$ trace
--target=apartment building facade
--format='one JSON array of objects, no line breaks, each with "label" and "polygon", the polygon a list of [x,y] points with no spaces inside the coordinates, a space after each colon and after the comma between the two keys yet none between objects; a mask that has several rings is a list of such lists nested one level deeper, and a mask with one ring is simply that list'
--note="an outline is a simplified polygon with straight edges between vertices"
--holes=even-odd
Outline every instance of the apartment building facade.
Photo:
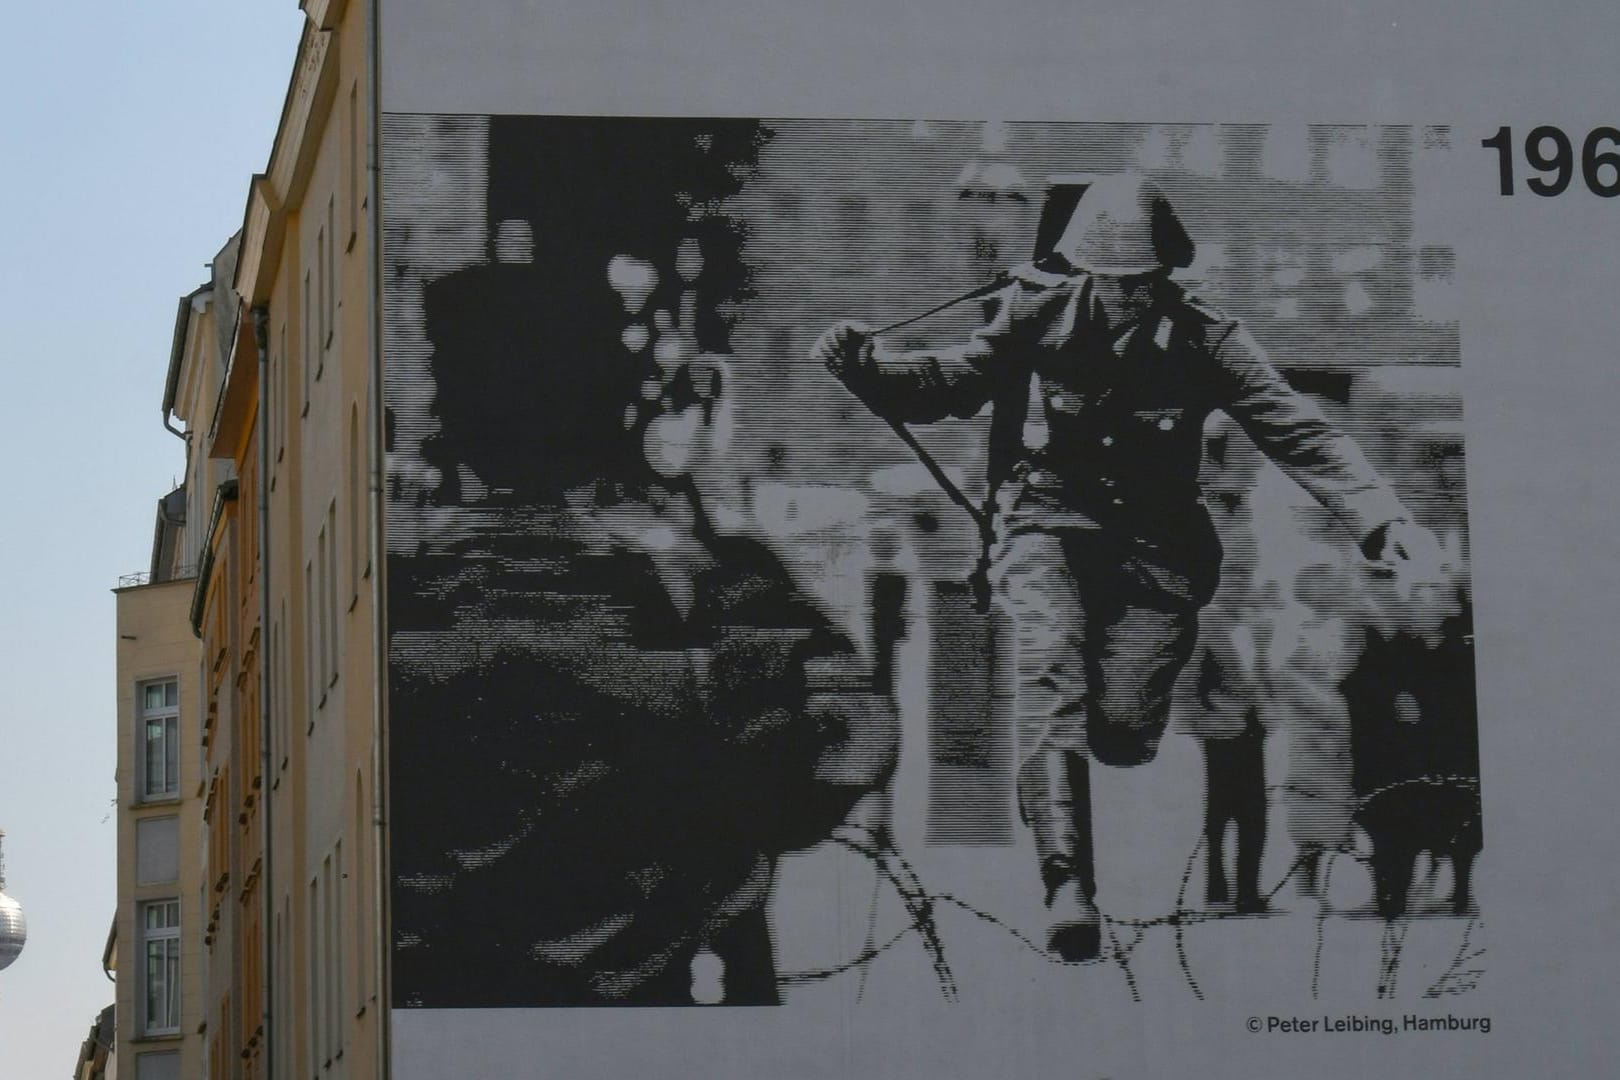
[{"label": "apartment building facade", "polygon": [[211,725],[204,706],[208,672],[190,623],[203,535],[215,493],[234,489],[231,467],[196,451],[196,441],[185,429],[217,395],[224,367],[224,344],[235,309],[229,296],[229,267],[234,258],[234,239],[215,256],[209,279],[179,299],[166,379],[162,387],[164,422],[185,444],[185,480],[156,501],[149,568],[122,579],[116,592],[118,753],[118,907],[109,941],[109,970],[120,972],[115,1006],[117,1057],[129,1075],[158,1078],[200,1076],[207,1033],[205,987],[211,975],[205,929],[212,908],[204,861],[204,808],[212,777],[204,738]]},{"label": "apartment building facade", "polygon": [[158,1078],[198,1075],[205,956],[199,932],[207,909],[199,858],[205,762],[201,753],[201,701],[198,652],[186,620],[194,580],[159,572],[119,588],[117,595],[118,748],[118,902],[115,935],[116,1002],[118,1057],[130,1075]]},{"label": "apartment building facade", "polygon": [[307,2],[305,26],[268,167],[250,183],[242,230],[215,256],[209,281],[181,299],[163,397],[163,422],[185,441],[186,482],[160,500],[150,569],[119,588],[120,848],[118,949],[120,1061],[137,1077],[366,1077],[378,1075],[379,927],[376,886],[374,603],[370,370],[369,92],[364,4]]},{"label": "apartment building facade", "polygon": [[377,577],[372,571],[373,415],[371,401],[369,125],[365,4],[306,3],[307,27],[268,167],[251,185],[234,288],[243,303],[232,370],[210,441],[215,455],[232,459],[243,481],[227,557],[237,568],[218,577],[236,586],[236,641],[235,697],[245,711],[234,729],[236,767],[254,780],[236,784],[237,814],[258,820],[242,837],[257,845],[254,862],[241,861],[260,922],[242,937],[255,959],[239,990],[255,999],[240,1017],[267,1017],[237,1051],[252,1050],[262,1077],[364,1077],[378,1075],[379,1060],[378,976],[383,941],[377,906],[375,767],[378,709],[373,620]]}]

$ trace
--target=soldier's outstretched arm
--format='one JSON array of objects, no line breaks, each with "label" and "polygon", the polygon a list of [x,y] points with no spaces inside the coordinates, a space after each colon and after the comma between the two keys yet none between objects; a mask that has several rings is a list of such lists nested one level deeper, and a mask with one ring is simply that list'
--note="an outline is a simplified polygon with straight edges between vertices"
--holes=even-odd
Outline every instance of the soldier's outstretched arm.
[{"label": "soldier's outstretched arm", "polygon": [[824,363],[846,386],[879,414],[908,422],[927,423],[950,417],[972,417],[992,398],[995,373],[1005,359],[1007,347],[1015,333],[1013,309],[1019,286],[1015,283],[995,296],[996,312],[988,323],[973,333],[965,343],[951,349],[896,352],[885,349],[870,328],[858,323],[843,321],[826,330],[813,348],[810,356]]},{"label": "soldier's outstretched arm", "polygon": [[1382,558],[1392,528],[1398,536],[1413,522],[1410,513],[1353,440],[1328,421],[1313,401],[1293,389],[1266,357],[1260,346],[1244,328],[1235,324],[1213,347],[1220,404],[1243,428],[1260,448],[1334,516],[1369,557]]}]

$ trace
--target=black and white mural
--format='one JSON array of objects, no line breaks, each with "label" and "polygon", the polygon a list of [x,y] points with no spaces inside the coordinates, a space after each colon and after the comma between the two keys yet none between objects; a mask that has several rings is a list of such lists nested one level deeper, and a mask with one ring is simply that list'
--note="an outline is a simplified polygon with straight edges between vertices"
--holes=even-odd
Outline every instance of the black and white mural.
[{"label": "black and white mural", "polygon": [[1470,994],[1488,967],[1472,870],[1482,847],[1454,248],[1426,217],[1424,176],[1451,153],[1448,127],[680,119],[389,114],[383,118],[389,686],[394,1004],[406,1008],[989,1001],[1013,985],[1083,1000],[1243,999],[1258,978],[1291,998],[1359,1004]]}]

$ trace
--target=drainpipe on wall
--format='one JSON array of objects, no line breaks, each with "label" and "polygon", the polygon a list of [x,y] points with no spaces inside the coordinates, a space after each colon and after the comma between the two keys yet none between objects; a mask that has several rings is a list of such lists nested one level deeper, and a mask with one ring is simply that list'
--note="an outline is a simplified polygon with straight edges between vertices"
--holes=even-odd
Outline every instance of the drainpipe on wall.
[{"label": "drainpipe on wall", "polygon": [[270,658],[270,544],[268,486],[270,462],[270,441],[265,424],[264,403],[269,400],[269,373],[268,362],[269,312],[262,304],[251,311],[258,364],[258,463],[257,500],[259,555],[258,579],[260,635],[260,747],[263,871],[260,878],[262,915],[261,1022],[264,1032],[264,1076],[275,1076],[275,1026],[277,1019],[273,1005],[275,989],[273,839],[273,726],[274,688]]},{"label": "drainpipe on wall", "polygon": [[[185,446],[185,463],[181,476],[188,491],[186,500],[188,515],[194,492],[190,491],[193,442],[191,433],[175,427],[171,423],[172,413],[170,404],[166,402],[162,414],[164,428],[181,439]],[[182,566],[191,566],[195,573],[195,566],[202,560],[189,556],[189,533],[182,533],[178,556]],[[154,564],[151,577],[156,578],[157,569]]]}]

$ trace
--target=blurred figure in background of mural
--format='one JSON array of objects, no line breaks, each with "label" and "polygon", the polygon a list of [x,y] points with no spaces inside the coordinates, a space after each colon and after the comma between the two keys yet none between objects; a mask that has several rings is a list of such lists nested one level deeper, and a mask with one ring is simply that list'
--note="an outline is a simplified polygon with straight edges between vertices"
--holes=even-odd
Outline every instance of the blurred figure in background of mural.
[{"label": "blurred figure in background of mural", "polygon": [[1035,838],[1051,921],[1047,944],[1056,955],[1077,961],[1099,955],[1102,931],[1092,854],[1088,759],[1128,767],[1152,760],[1168,721],[1173,688],[1196,643],[1198,613],[1213,597],[1221,572],[1221,546],[1201,501],[1199,474],[1205,418],[1223,410],[1277,463],[1334,514],[1351,540],[1371,559],[1427,562],[1439,547],[1368,464],[1360,450],[1285,382],[1241,325],[1184,293],[1170,273],[1192,263],[1193,243],[1162,191],[1140,174],[1101,176],[1084,192],[1051,256],[1012,271],[988,324],[957,349],[895,353],[882,348],[867,325],[844,321],[825,332],[812,353],[877,413],[899,420],[927,423],[993,406],[987,468],[996,533],[989,553],[997,596],[1011,616],[1019,684],[1019,807]]},{"label": "blurred figure in background of mural", "polygon": [[[892,701],[847,637],[793,585],[776,554],[755,540],[716,529],[693,474],[724,467],[726,328],[713,309],[745,288],[725,221],[697,221],[680,199],[717,200],[763,134],[755,123],[654,125],[648,140],[605,146],[590,124],[547,120],[492,138],[491,186],[520,217],[494,222],[494,260],[429,282],[423,302],[436,397],[426,455],[444,477],[437,543],[421,558],[396,560],[390,599],[395,625],[413,628],[420,657],[396,667],[391,695],[400,786],[423,797],[396,804],[393,824],[412,844],[395,856],[397,965],[414,1005],[769,1004],[779,1000],[766,905],[779,855],[823,840],[892,769],[897,738]],[[657,157],[664,172],[687,173],[684,192],[636,187],[648,169],[597,170],[602,189],[579,192],[576,153]],[[546,198],[559,185],[571,186],[566,205]]]},{"label": "blurred figure in background of mural", "polygon": [[1358,658],[1361,630],[1370,623],[1364,576],[1346,554],[1327,547],[1303,565],[1276,567],[1284,597],[1271,616],[1270,648],[1264,669],[1269,727],[1287,733],[1289,767],[1283,780],[1281,802],[1287,809],[1287,830],[1297,852],[1297,887],[1301,896],[1321,898],[1327,856],[1354,850],[1356,795],[1354,786],[1350,720],[1343,683]]},{"label": "blurred figure in background of mural", "polygon": [[[1228,417],[1212,417],[1206,427],[1202,483],[1205,504],[1225,553],[1220,584],[1200,618],[1191,690],[1177,728],[1199,740],[1205,763],[1205,812],[1206,904],[1217,907],[1230,904],[1238,914],[1258,913],[1266,907],[1258,877],[1267,834],[1268,802],[1264,754],[1269,722],[1266,678],[1275,595],[1263,579],[1258,565],[1259,547],[1251,495],[1264,466],[1260,453]],[[1227,833],[1233,832],[1236,846],[1228,860]]]},{"label": "blurred figure in background of mural", "polygon": [[1449,861],[1453,884],[1445,911],[1462,916],[1472,909],[1472,867],[1483,841],[1480,793],[1472,612],[1467,575],[1459,567],[1432,580],[1409,585],[1376,577],[1368,582],[1372,617],[1360,631],[1353,666],[1342,683],[1349,721],[1357,822],[1370,839],[1375,908],[1386,920],[1406,915],[1418,855]]}]

